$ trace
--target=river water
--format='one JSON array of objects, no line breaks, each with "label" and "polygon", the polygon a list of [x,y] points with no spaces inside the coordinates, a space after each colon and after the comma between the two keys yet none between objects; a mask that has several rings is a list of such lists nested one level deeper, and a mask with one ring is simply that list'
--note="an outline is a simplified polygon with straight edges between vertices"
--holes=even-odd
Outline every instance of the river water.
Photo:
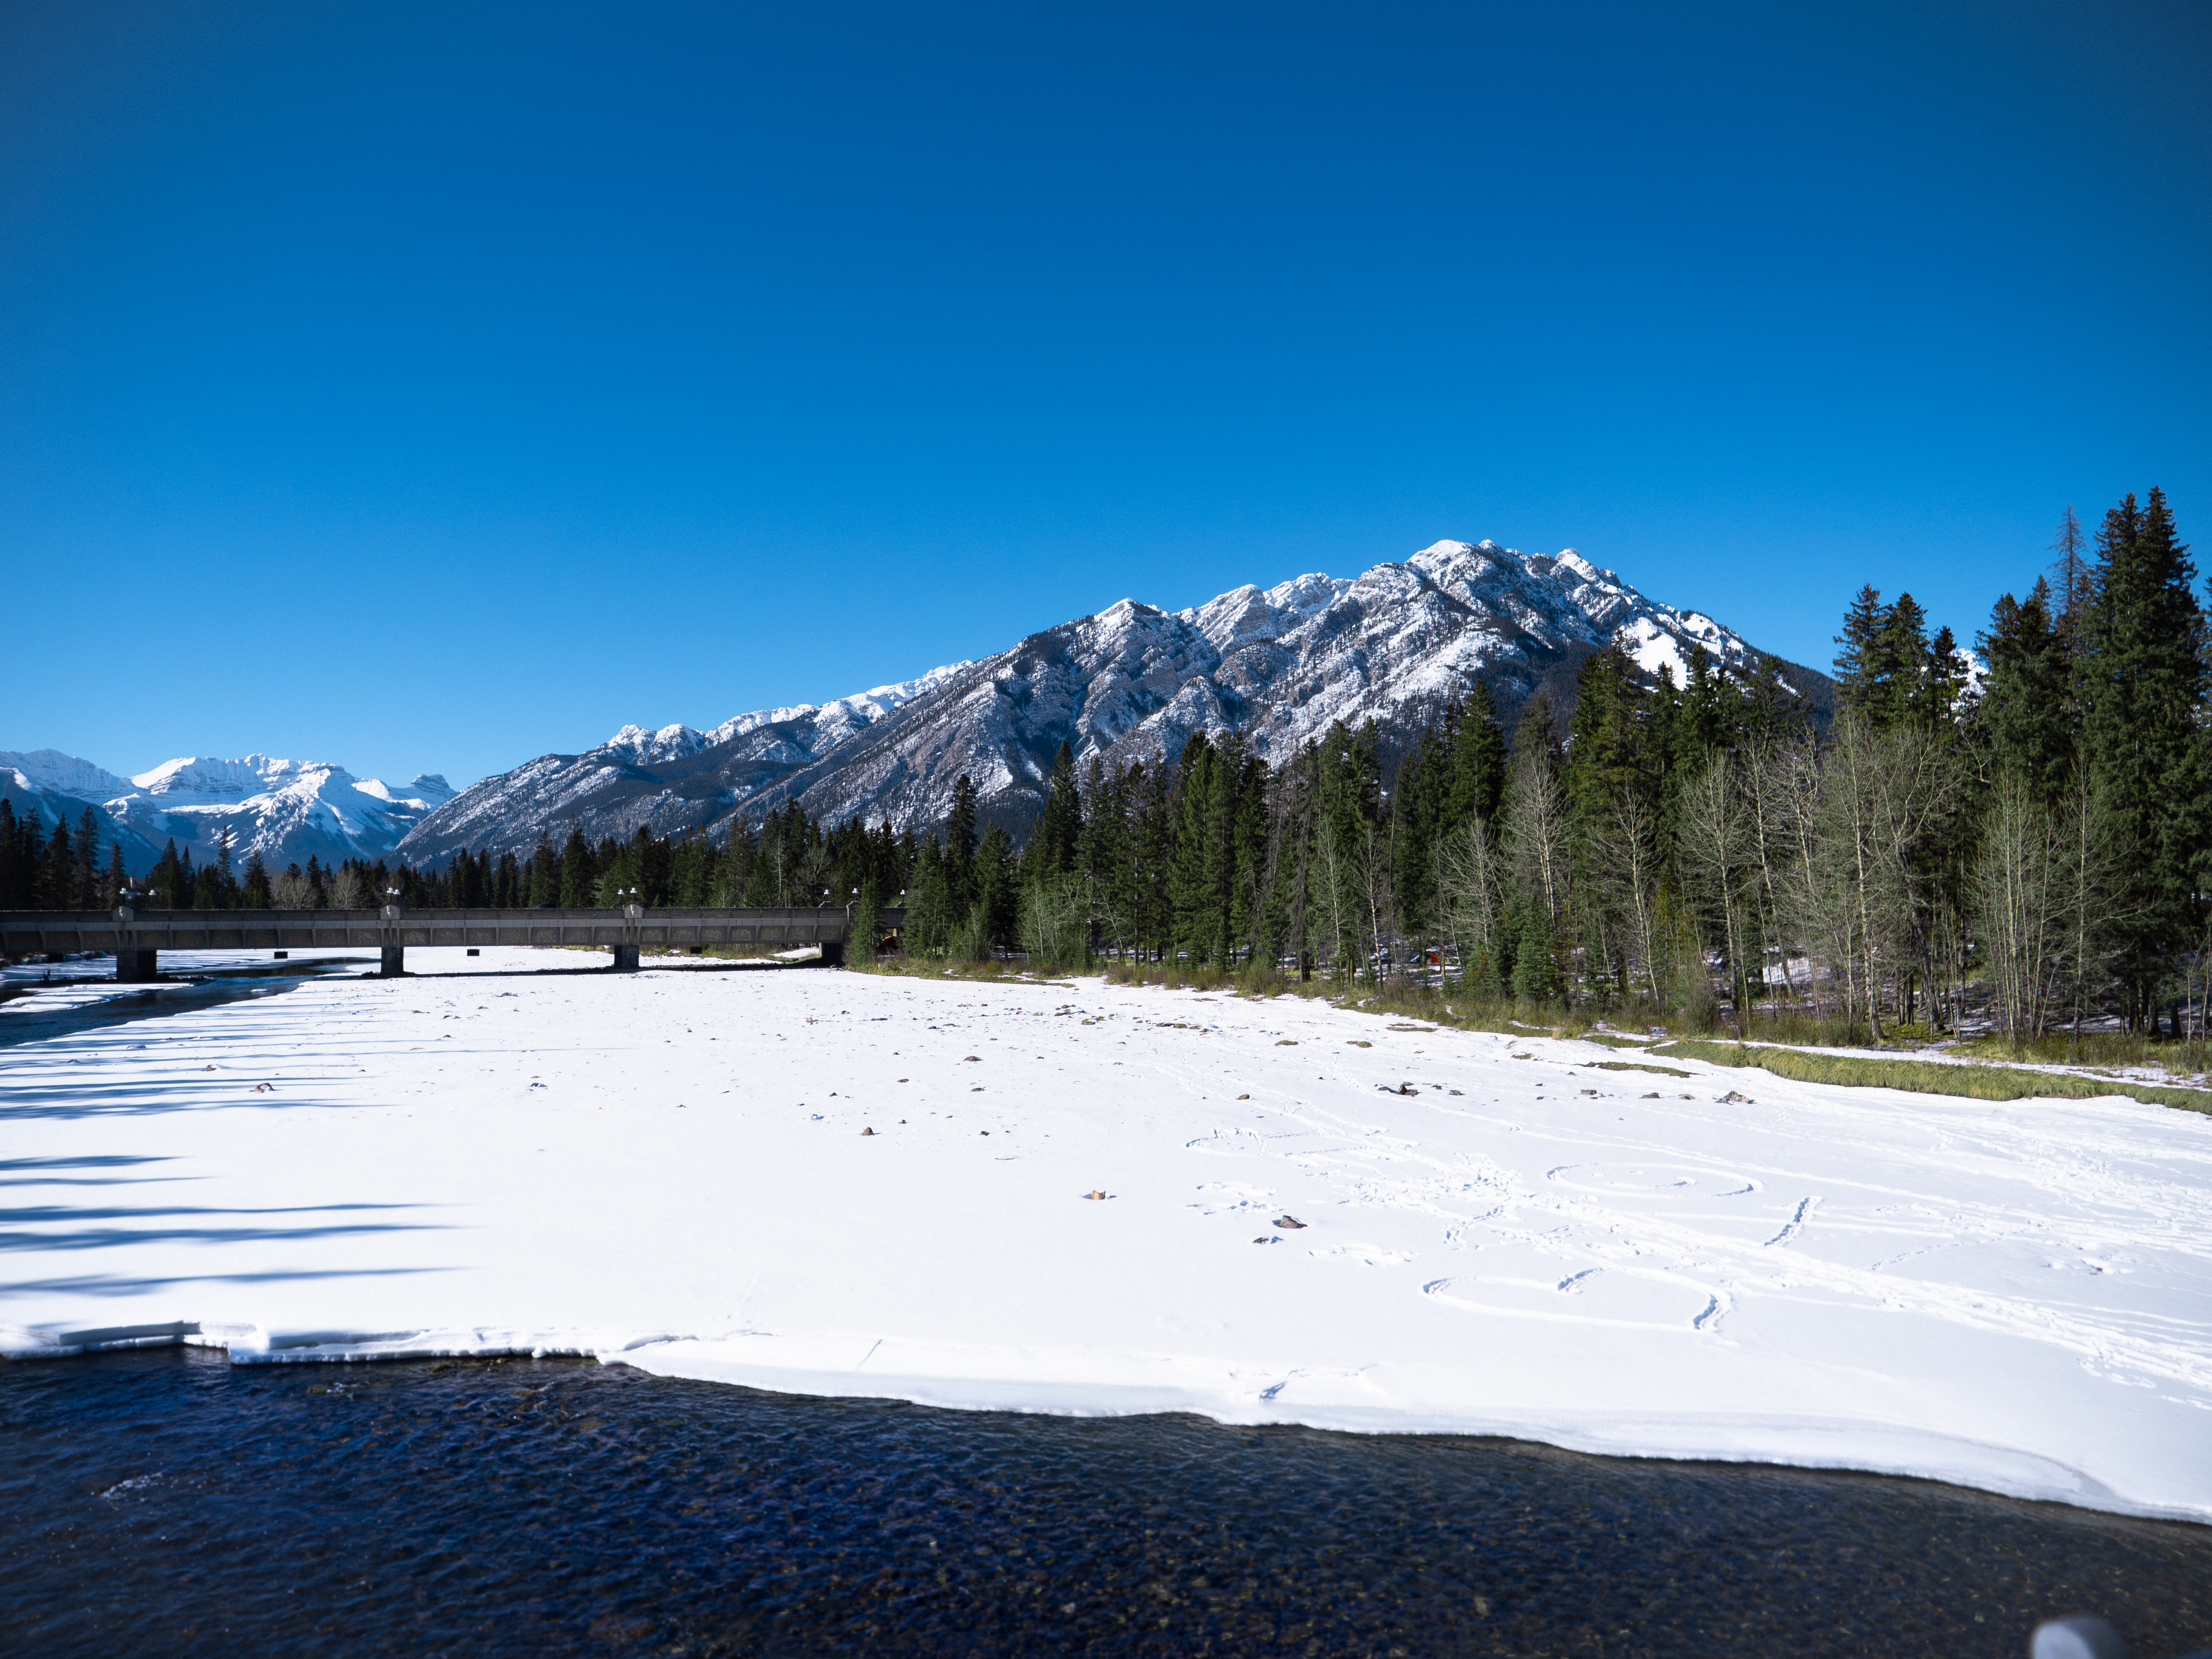
[{"label": "river water", "polygon": [[1888,1478],[1740,1466],[1601,1459],[1501,1440],[1230,1428],[1188,1417],[1075,1419],[788,1397],[569,1360],[234,1366],[218,1353],[171,1348],[0,1367],[0,1647],[9,1654],[647,1655],[2021,1655],[2039,1619],[2086,1609],[2112,1618],[2142,1659],[2212,1645],[2212,1528],[2130,1520]]}]

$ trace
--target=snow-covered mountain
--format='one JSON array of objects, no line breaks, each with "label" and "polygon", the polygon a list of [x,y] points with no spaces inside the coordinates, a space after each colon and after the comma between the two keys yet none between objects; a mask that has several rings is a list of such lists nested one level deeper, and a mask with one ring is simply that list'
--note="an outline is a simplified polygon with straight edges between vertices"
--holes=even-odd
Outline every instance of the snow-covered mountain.
[{"label": "snow-covered mountain", "polygon": [[375,779],[356,779],[338,765],[252,755],[241,759],[180,757],[127,779],[52,749],[0,754],[0,788],[20,814],[34,814],[46,827],[65,815],[73,825],[88,805],[94,811],[103,837],[120,840],[129,869],[143,874],[172,838],[198,863],[214,856],[220,830],[229,829],[235,868],[258,851],[273,871],[314,856],[329,864],[355,856],[380,857],[392,851],[409,829],[453,794],[443,777],[423,774],[398,789]]},{"label": "snow-covered mountain", "polygon": [[821,760],[886,717],[929,695],[974,665],[964,662],[937,668],[913,680],[878,687],[823,703],[749,712],[703,732],[679,723],[653,731],[629,724],[603,744],[580,755],[550,754],[465,789],[410,831],[398,855],[413,863],[441,860],[462,849],[530,852],[541,830],[563,836],[573,821],[592,836],[633,834],[641,823],[666,834],[728,818],[738,802],[763,795],[798,769]]},{"label": "snow-covered mountain", "polygon": [[[1570,550],[1554,556],[1525,555],[1490,543],[1443,542],[1350,579],[1307,574],[1267,590],[1247,585],[1188,610],[1168,612],[1130,600],[1034,635],[1000,653],[830,703],[744,714],[709,731],[629,727],[586,755],[548,755],[468,789],[409,831],[398,853],[412,862],[436,861],[463,848],[528,852],[542,830],[560,840],[573,822],[590,837],[707,827],[713,834],[797,799],[811,815],[929,824],[941,819],[962,771],[976,780],[988,816],[1019,827],[1036,811],[1057,745],[1113,763],[1175,754],[1192,732],[1243,732],[1261,752],[1279,757],[1338,721],[1414,719],[1484,683],[1506,722],[1540,685],[1565,713],[1580,661],[1615,640],[1648,671],[1668,665],[1680,683],[1692,653],[1738,668],[1759,653],[1713,617],[1656,601]],[[1812,671],[1791,669],[1792,684],[1821,702],[1826,682]]]}]

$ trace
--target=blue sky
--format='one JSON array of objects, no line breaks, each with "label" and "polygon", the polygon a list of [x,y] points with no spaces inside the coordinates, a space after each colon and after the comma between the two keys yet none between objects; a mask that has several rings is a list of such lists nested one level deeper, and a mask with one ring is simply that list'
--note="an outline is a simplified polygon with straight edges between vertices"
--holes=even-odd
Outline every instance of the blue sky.
[{"label": "blue sky", "polygon": [[2207,295],[2212,295],[2212,16],[2200,5],[1023,7],[140,3],[0,6],[0,539],[10,616],[0,748],[58,747],[131,771],[179,753],[313,755],[388,776],[441,769],[458,783],[640,723],[700,723],[897,679],[1129,596],[1170,607],[1316,568],[1345,575],[1448,536],[1584,553],[1657,598],[1709,611],[1759,644],[1821,666],[1850,591],[1907,588],[1968,638],[2000,590],[2031,581],[2059,514],[2160,483],[2200,543],[2212,520]]}]

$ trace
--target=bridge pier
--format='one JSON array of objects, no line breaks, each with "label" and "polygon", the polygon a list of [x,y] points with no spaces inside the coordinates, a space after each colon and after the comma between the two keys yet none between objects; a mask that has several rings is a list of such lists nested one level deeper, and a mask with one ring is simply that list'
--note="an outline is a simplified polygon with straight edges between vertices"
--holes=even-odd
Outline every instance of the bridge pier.
[{"label": "bridge pier", "polygon": [[379,975],[387,977],[404,976],[406,971],[404,966],[404,946],[398,945],[384,945],[380,948],[381,963]]},{"label": "bridge pier", "polygon": [[610,970],[619,972],[640,970],[640,946],[634,943],[617,944],[611,947],[614,958]]},{"label": "bridge pier", "polygon": [[158,952],[155,949],[124,948],[117,950],[115,980],[120,983],[144,983],[155,981],[158,977],[156,960]]}]

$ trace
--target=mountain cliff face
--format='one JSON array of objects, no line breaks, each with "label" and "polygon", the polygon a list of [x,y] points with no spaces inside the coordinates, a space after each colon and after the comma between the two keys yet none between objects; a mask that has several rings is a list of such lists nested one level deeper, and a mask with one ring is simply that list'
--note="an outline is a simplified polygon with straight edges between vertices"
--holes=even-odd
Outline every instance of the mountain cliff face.
[{"label": "mountain cliff face", "polygon": [[391,852],[410,827],[453,795],[444,778],[427,774],[397,789],[374,779],[361,780],[332,763],[295,762],[258,755],[238,759],[180,757],[126,780],[79,758],[43,749],[27,753],[0,752],[0,788],[19,815],[33,815],[48,829],[61,817],[74,825],[87,805],[93,809],[104,838],[119,841],[130,871],[143,874],[171,838],[198,864],[214,858],[220,830],[229,829],[236,870],[258,851],[273,872],[313,856],[330,865],[353,857],[380,858]]},{"label": "mountain cliff face", "polygon": [[[628,728],[583,756],[548,755],[467,789],[410,830],[397,852],[413,863],[437,861],[464,848],[527,852],[541,834],[630,836],[641,823],[665,835],[703,825],[714,835],[796,799],[810,814],[927,825],[942,819],[960,773],[976,781],[987,817],[1019,829],[1037,811],[1054,753],[1065,740],[1085,767],[1095,754],[1110,765],[1176,753],[1192,733],[1243,732],[1262,753],[1279,759],[1337,721],[1415,720],[1484,683],[1509,726],[1523,701],[1540,687],[1571,705],[1574,669],[1614,639],[1647,671],[1668,666],[1680,683],[1690,653],[1703,651],[1713,664],[1744,667],[1757,653],[1714,619],[1655,601],[1577,555],[1527,556],[1492,544],[1446,541],[1349,580],[1309,574],[1267,590],[1247,585],[1192,609],[1170,613],[1131,601],[1033,635],[1001,653],[829,704],[743,714],[712,730]],[[1820,698],[1822,677],[1798,669],[1790,677],[1801,693]]]}]

